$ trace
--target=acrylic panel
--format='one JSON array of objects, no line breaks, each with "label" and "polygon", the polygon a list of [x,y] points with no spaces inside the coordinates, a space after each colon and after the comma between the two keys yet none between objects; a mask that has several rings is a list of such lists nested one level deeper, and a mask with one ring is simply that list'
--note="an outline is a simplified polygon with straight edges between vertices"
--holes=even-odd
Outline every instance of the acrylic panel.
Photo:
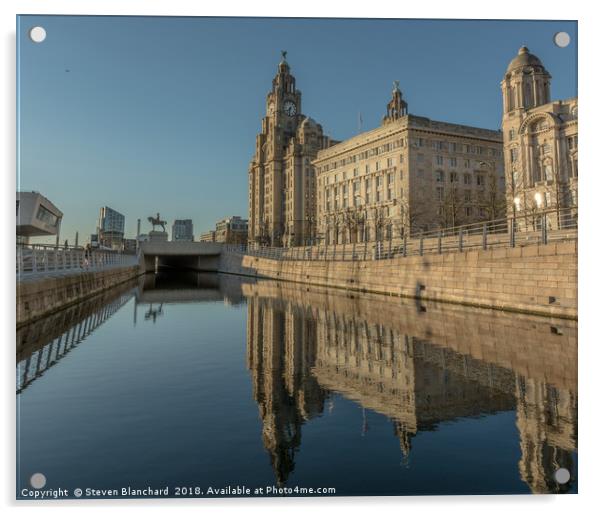
[{"label": "acrylic panel", "polygon": [[17,499],[196,498],[290,496],[371,496],[577,493],[577,284],[578,164],[577,21],[73,16],[17,16],[17,136],[16,253]]}]

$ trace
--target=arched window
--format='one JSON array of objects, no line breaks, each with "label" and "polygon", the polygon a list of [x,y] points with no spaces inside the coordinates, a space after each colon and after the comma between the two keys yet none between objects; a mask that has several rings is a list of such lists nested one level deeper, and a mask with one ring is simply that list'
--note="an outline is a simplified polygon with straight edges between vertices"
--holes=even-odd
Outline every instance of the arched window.
[{"label": "arched window", "polygon": [[543,166],[544,172],[544,176],[546,181],[552,181],[553,179],[553,169],[551,161],[546,161]]}]

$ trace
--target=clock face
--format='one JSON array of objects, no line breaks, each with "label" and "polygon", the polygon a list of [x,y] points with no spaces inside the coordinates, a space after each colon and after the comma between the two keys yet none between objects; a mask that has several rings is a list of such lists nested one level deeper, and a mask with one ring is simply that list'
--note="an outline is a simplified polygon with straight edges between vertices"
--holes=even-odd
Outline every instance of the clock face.
[{"label": "clock face", "polygon": [[284,112],[289,116],[293,116],[296,114],[297,110],[296,106],[294,102],[289,100],[284,103]]}]

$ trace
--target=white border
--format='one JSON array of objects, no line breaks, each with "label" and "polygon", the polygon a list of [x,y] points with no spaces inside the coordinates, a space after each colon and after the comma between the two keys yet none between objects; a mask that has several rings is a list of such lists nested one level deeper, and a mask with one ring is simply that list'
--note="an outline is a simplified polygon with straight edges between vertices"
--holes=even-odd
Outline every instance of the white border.
[{"label": "white border", "polygon": [[363,513],[375,509],[419,511],[443,511],[447,514],[486,513],[506,513],[510,510],[564,514],[572,510],[588,511],[594,504],[598,486],[600,455],[597,434],[601,426],[598,393],[602,391],[598,366],[602,341],[596,322],[599,307],[601,246],[594,208],[600,204],[602,167],[592,159],[596,149],[594,120],[600,119],[600,64],[596,49],[602,48],[600,23],[592,3],[512,0],[504,0],[495,4],[462,0],[449,1],[391,2],[373,0],[359,4],[310,0],[299,2],[266,1],[261,3],[236,1],[204,5],[200,2],[172,0],[160,1],[147,0],[25,1],[6,0],[0,3],[3,43],[1,84],[4,119],[0,154],[4,162],[2,197],[3,214],[2,241],[6,243],[0,256],[0,270],[6,271],[2,276],[2,326],[4,330],[4,373],[3,377],[5,416],[2,433],[4,463],[1,468],[2,504],[12,511],[17,507],[27,512],[42,504],[14,502],[15,482],[14,445],[15,438],[14,351],[14,250],[15,129],[15,14],[78,14],[226,16],[353,17],[536,19],[578,19],[579,25],[580,190],[579,303],[579,365],[580,381],[579,404],[579,496],[515,496],[356,498],[208,500],[114,501],[59,501],[44,503],[45,508],[53,511],[74,508],[79,513],[107,509],[140,513],[150,510],[243,510],[250,513],[285,510],[289,513],[327,512],[340,508],[350,513]]}]

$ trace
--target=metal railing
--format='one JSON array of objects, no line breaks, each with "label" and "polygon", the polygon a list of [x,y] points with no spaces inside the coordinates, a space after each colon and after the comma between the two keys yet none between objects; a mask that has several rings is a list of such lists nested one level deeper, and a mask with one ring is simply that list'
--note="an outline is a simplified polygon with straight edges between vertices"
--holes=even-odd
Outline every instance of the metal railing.
[{"label": "metal railing", "polygon": [[346,261],[387,259],[414,255],[437,254],[466,251],[472,249],[484,249],[533,245],[544,245],[552,242],[573,240],[577,240],[577,207],[559,210],[552,210],[528,213],[509,219],[505,218],[466,225],[421,232],[410,237],[393,237],[380,241],[339,243],[339,244],[290,247],[276,247],[233,245],[226,245],[224,250],[228,252],[279,260],[297,260],[306,261],[327,260]]},{"label": "metal railing", "polygon": [[90,251],[80,247],[46,245],[40,244],[16,244],[16,267],[17,279],[34,276],[52,275],[58,273],[90,271],[95,271],[113,267],[126,266],[132,266],[136,264],[138,259],[136,255],[126,254],[116,251],[94,249]]}]

